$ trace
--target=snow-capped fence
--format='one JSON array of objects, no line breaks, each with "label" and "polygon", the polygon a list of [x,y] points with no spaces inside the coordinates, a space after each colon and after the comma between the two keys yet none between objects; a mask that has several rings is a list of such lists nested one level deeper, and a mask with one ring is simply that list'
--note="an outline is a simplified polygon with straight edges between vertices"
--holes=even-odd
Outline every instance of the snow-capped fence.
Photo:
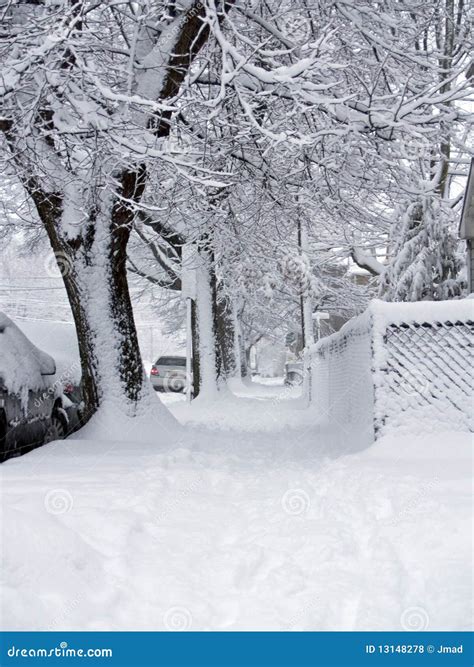
[{"label": "snow-capped fence", "polygon": [[356,447],[368,444],[382,434],[394,428],[402,428],[416,421],[420,429],[470,430],[473,409],[474,367],[472,360],[472,349],[474,342],[474,300],[467,299],[458,301],[403,303],[391,303],[373,301],[364,313],[350,321],[338,332],[318,342],[307,351],[306,366],[308,373],[307,387],[310,401],[322,422],[326,421],[341,439],[352,438]]}]

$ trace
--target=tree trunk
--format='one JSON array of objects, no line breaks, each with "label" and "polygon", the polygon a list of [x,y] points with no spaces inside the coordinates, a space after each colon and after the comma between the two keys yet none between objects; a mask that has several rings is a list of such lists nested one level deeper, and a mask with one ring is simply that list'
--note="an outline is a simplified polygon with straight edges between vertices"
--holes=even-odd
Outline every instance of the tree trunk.
[{"label": "tree trunk", "polygon": [[[69,297],[77,332],[81,359],[83,396],[85,404],[86,421],[105,401],[125,397],[126,411],[131,415],[135,414],[137,403],[147,394],[146,377],[142,363],[129,292],[124,269],[124,261],[121,255],[125,249],[112,242],[109,252],[110,263],[99,264],[91,262],[90,258],[94,253],[94,244],[88,249],[82,249],[70,255],[72,259],[70,270],[64,273],[64,281]],[[116,254],[112,249],[115,245]]]},{"label": "tree trunk", "polygon": [[[122,400],[124,412],[131,416],[135,414],[138,403],[149,391],[140,353],[128,285],[126,269],[126,252],[133,212],[126,205],[109,201],[90,213],[80,236],[68,238],[60,232],[64,205],[62,196],[45,195],[35,187],[31,193],[47,232],[67,291],[76,327],[81,361],[83,399],[85,404],[84,423],[107,400]],[[122,182],[122,194],[127,196],[131,187],[135,193],[143,186],[137,174],[130,183]]]},{"label": "tree trunk", "polygon": [[239,339],[240,357],[241,378],[247,378],[249,375],[249,371],[248,356],[246,353],[246,345],[243,336],[239,335]]},{"label": "tree trunk", "polygon": [[192,348],[193,352],[192,357],[193,387],[193,398],[195,398],[199,395],[201,387],[200,353],[199,344],[199,332],[198,311],[198,307],[195,299],[192,299],[191,306],[191,317],[192,339]]},{"label": "tree trunk", "polygon": [[238,371],[237,367],[235,351],[235,334],[234,321],[231,303],[220,287],[217,280],[214,262],[210,269],[210,276],[212,295],[213,323],[215,344],[216,364],[217,378],[225,380],[235,376]]},{"label": "tree trunk", "polygon": [[238,373],[236,361],[234,320],[231,303],[224,293],[217,278],[214,254],[210,240],[206,239],[199,251],[200,259],[197,270],[197,299],[200,366],[200,388],[207,393],[215,393],[223,386],[228,378],[233,377]]},{"label": "tree trunk", "polygon": [[240,325],[239,314],[240,309],[234,305],[233,312],[234,342],[234,353],[236,369],[236,376],[242,378],[240,379],[247,377],[248,373],[247,366],[247,361],[245,351],[245,344],[243,339],[242,330]]},{"label": "tree trunk", "polygon": [[200,260],[196,269],[198,330],[199,346],[199,358],[200,364],[199,373],[200,383],[199,392],[201,397],[213,398],[218,393],[220,378],[217,367],[216,342],[214,322],[212,289],[211,285],[210,264],[210,256],[203,248],[199,253]]}]

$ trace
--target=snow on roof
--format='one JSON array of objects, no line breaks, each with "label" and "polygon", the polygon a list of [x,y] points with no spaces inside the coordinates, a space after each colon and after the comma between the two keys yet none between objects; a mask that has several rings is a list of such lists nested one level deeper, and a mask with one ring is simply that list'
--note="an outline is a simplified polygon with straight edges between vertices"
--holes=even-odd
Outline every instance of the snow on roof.
[{"label": "snow on roof", "polygon": [[26,388],[36,390],[43,389],[51,383],[45,376],[55,375],[56,368],[54,359],[31,343],[22,331],[4,313],[0,312],[0,376],[9,391],[19,393]]}]

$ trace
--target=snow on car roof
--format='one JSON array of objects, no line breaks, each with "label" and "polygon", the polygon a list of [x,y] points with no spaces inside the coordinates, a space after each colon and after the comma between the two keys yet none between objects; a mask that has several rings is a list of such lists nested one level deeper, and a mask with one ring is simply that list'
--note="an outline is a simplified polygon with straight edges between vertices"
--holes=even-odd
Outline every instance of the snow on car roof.
[{"label": "snow on car roof", "polygon": [[55,362],[53,358],[35,346],[6,314],[0,312],[0,375],[6,388],[12,392],[20,392],[26,388],[34,390],[43,389],[51,383],[46,376],[54,375],[56,371]]},{"label": "snow on car roof", "polygon": [[54,358],[56,365],[56,378],[79,385],[81,377],[81,369],[76,330],[72,322],[63,322],[48,320],[25,319],[18,317],[12,317],[13,321],[17,324],[27,337],[43,350]]}]

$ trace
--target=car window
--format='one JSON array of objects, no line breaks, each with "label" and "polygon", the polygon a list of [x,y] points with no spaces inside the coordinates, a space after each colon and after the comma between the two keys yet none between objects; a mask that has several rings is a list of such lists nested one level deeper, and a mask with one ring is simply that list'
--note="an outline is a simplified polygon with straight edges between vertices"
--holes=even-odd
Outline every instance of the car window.
[{"label": "car window", "polygon": [[169,366],[179,366],[186,367],[186,357],[161,357],[156,361],[156,365]]}]

